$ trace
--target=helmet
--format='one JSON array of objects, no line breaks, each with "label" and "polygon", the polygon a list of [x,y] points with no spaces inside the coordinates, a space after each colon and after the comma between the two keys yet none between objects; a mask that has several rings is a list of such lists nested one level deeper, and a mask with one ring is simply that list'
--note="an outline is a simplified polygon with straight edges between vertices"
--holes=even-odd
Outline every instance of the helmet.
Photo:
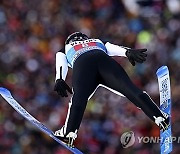
[{"label": "helmet", "polygon": [[80,32],[75,32],[71,34],[67,37],[67,38],[65,42],[65,44],[67,44],[71,43],[75,41],[81,41],[89,39],[88,36]]}]

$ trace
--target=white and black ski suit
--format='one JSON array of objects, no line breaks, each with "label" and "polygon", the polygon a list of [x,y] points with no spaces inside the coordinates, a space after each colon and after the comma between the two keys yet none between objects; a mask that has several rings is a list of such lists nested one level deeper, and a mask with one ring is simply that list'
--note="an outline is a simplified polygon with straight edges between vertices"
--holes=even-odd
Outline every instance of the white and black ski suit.
[{"label": "white and black ski suit", "polygon": [[65,124],[65,134],[68,134],[70,132],[74,132],[79,129],[88,100],[92,95],[95,91],[98,86],[102,85],[113,91],[125,96],[133,103],[143,111],[151,120],[155,121],[154,117],[163,117],[163,115],[158,107],[152,100],[147,93],[141,90],[133,84],[127,74],[121,66],[110,56],[122,56],[126,57],[126,52],[128,48],[126,48],[116,45],[112,44],[108,42],[104,43],[99,39],[89,39],[84,41],[78,41],[65,45],[65,47],[56,53],[56,80],[60,79],[60,77],[65,81],[68,70],[68,66],[73,69],[72,84],[73,90],[73,94],[72,98],[70,102]]}]

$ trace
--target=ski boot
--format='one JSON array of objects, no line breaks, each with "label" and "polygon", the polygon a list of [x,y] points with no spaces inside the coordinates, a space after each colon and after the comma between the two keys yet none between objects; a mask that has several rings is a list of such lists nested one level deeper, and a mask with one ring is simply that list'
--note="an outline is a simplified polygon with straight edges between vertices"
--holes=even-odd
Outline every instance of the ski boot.
[{"label": "ski boot", "polygon": [[70,147],[74,147],[74,142],[77,137],[77,130],[74,132],[69,132],[66,136],[65,133],[65,126],[64,126],[59,130],[55,131],[54,135],[59,139],[65,144],[69,146]]},{"label": "ski boot", "polygon": [[165,118],[161,117],[157,117],[157,119],[154,115],[155,121],[155,123],[161,128],[159,129],[163,131],[163,132],[169,128],[170,124],[170,118],[169,117]]}]

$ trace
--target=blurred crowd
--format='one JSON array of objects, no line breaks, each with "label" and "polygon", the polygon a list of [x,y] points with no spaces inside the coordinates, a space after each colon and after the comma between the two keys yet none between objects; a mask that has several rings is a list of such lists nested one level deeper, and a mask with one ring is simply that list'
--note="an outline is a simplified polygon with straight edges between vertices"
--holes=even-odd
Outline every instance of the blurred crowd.
[{"label": "blurred crowd", "polygon": [[[32,0],[28,1],[20,0],[0,0],[0,86],[5,87],[11,91],[15,99],[31,114],[53,131],[59,129],[63,125],[66,115],[68,104],[71,97],[65,98],[61,98],[53,91],[55,78],[55,53],[62,47],[67,36],[71,33],[77,31],[83,32],[89,36],[132,48],[148,48],[148,56],[147,61],[143,64],[139,64],[133,67],[126,58],[114,57],[117,62],[122,65],[134,83],[147,92],[159,106],[159,98],[158,85],[156,75],[156,70],[163,65],[167,65],[170,72],[172,95],[172,126],[173,136],[180,137],[180,94],[179,96],[180,87],[180,0],[174,0],[99,0]],[[133,131],[136,137],[147,136],[159,137],[159,129],[146,115],[127,99],[108,91],[107,89],[100,87],[89,102],[80,128],[76,145],[79,149],[88,154],[150,154],[159,153],[159,143],[139,143],[137,139],[135,144],[128,148],[123,148],[120,142],[120,138],[123,133],[129,131]],[[25,120],[0,97],[0,154],[67,154],[70,153],[46,135],[38,130],[31,124]],[[178,142],[174,142],[174,149],[172,154],[176,154],[180,153],[180,147]],[[68,70],[67,83],[71,86],[72,69]]]}]

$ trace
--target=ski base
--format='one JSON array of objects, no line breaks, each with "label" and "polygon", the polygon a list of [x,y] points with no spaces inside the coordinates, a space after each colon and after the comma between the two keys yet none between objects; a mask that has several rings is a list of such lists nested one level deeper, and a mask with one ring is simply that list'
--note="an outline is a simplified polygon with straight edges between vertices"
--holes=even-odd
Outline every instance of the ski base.
[{"label": "ski base", "polygon": [[0,87],[0,93],[3,98],[13,107],[16,111],[26,119],[32,123],[34,125],[40,130],[46,134],[64,147],[68,150],[75,154],[83,154],[82,152],[75,147],[71,147],[67,145],[63,142],[60,140],[55,136],[54,135],[53,131],[48,128],[36,119],[23,108],[12,96],[9,90],[5,89],[7,88]]},{"label": "ski base", "polygon": [[160,110],[164,113],[168,115],[170,119],[170,125],[167,130],[164,131],[160,130],[160,138],[161,136],[160,148],[161,154],[167,154],[171,152],[172,150],[173,142],[172,144],[172,139],[171,122],[171,93],[170,82],[169,71],[167,66],[163,66],[159,68],[156,73],[158,78],[159,89],[160,95]]}]

